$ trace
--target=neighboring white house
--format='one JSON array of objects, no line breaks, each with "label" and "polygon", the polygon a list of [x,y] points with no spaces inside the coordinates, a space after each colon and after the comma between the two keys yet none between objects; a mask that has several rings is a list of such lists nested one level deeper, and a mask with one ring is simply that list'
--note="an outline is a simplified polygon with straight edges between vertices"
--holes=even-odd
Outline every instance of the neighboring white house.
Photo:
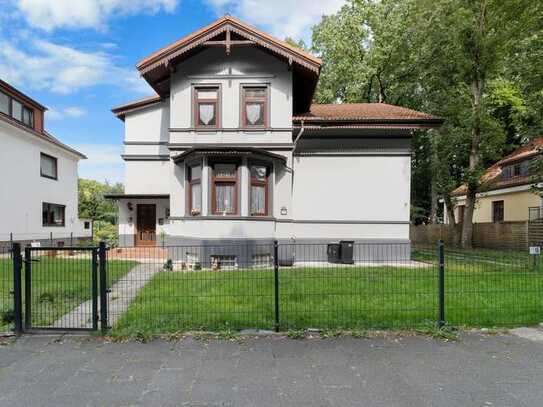
[{"label": "neighboring white house", "polygon": [[[401,243],[397,250],[403,250],[409,242],[411,157],[410,142],[413,131],[440,126],[442,120],[427,114],[388,104],[351,104],[321,105],[311,104],[322,62],[313,55],[272,37],[228,15],[150,55],[136,66],[158,95],[117,107],[112,110],[125,124],[125,194],[109,196],[118,200],[120,242],[125,246],[158,244],[211,246],[224,243],[267,244],[275,239],[290,243],[327,243],[331,241],[348,240],[368,243],[368,250],[354,255],[370,258],[371,247],[379,248],[381,243]],[[200,261],[207,262],[212,253],[211,249],[202,252]],[[287,260],[295,256],[293,249],[280,255]]]},{"label": "neighboring white house", "polygon": [[44,113],[46,108],[0,79],[0,242],[7,242],[11,239],[24,242],[35,241],[49,242],[52,236],[55,245],[61,242],[68,245],[72,236],[76,242],[78,238],[88,238],[92,236],[92,226],[90,222],[78,219],[78,178],[77,169],[79,160],[86,158],[83,154],[67,146],[55,138],[44,129]]}]

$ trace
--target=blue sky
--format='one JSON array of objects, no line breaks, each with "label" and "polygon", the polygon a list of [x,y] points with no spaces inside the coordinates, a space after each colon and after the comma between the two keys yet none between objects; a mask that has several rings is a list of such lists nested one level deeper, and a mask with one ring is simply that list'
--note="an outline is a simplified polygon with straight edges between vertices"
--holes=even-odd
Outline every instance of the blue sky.
[{"label": "blue sky", "polygon": [[340,8],[345,0],[238,0],[0,0],[0,78],[15,86],[50,109],[46,115],[46,129],[64,142],[77,148],[90,158],[80,163],[80,177],[114,182],[123,180],[123,164],[119,156],[122,151],[123,124],[110,113],[112,106],[155,93],[136,72],[134,66],[139,60],[158,49],[211,22],[227,12],[280,38],[288,36],[309,40],[311,26],[319,21],[322,15],[333,13]]}]

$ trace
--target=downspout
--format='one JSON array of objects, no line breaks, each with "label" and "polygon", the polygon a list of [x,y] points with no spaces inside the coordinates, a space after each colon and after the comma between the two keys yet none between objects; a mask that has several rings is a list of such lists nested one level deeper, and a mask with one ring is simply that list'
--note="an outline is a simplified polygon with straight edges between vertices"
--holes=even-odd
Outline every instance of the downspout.
[{"label": "downspout", "polygon": [[[301,124],[301,128],[299,132],[294,141],[292,151],[291,157],[292,157],[291,180],[291,215],[292,217],[294,202],[294,179],[295,171],[294,169],[295,165],[295,161],[294,156],[297,145],[297,143],[303,134],[305,129],[304,126],[304,122],[302,119]],[[296,238],[295,237],[291,235],[291,239],[292,243],[295,243]],[[294,247],[293,258],[293,263],[296,256],[295,249]]]},{"label": "downspout", "polygon": [[301,128],[299,132],[294,141],[292,151],[292,158],[291,179],[291,197],[293,196],[294,182],[294,168],[295,164],[294,155],[297,145],[297,143],[303,134],[305,129],[303,119],[301,122]]}]

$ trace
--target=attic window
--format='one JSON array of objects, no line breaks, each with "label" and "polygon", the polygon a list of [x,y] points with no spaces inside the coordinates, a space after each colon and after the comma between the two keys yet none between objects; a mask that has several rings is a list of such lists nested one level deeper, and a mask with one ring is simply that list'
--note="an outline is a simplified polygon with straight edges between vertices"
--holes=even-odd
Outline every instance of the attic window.
[{"label": "attic window", "polygon": [[0,91],[0,112],[11,117],[29,127],[34,127],[34,110],[24,105],[19,101],[10,97],[6,94]]},{"label": "attic window", "polygon": [[528,160],[506,166],[502,168],[502,179],[507,180],[515,178],[520,177],[528,176],[530,173],[530,169],[532,161],[531,160]]},{"label": "attic window", "polygon": [[242,127],[266,127],[268,122],[268,86],[245,86],[242,90]]},{"label": "attic window", "polygon": [[194,110],[195,118],[194,117],[195,127],[202,128],[215,128],[219,127],[220,88],[217,85],[212,87],[196,87],[194,90]]}]

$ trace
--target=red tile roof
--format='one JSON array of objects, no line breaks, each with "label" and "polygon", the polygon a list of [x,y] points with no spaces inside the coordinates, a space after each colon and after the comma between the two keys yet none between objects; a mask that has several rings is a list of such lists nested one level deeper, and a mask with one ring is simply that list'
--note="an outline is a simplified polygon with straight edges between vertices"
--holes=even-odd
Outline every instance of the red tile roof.
[{"label": "red tile roof", "polygon": [[[534,181],[532,176],[518,176],[510,179],[504,180],[501,179],[502,168],[507,165],[513,163],[532,157],[540,153],[543,149],[543,137],[534,140],[528,144],[514,151],[487,169],[480,178],[481,190],[483,191],[487,191],[505,188],[509,187],[525,185],[533,183]],[[464,184],[455,189],[451,194],[455,196],[463,195],[467,193],[467,186]]]},{"label": "red tile roof", "polygon": [[442,122],[442,119],[435,116],[410,109],[398,106],[382,103],[343,103],[339,104],[312,104],[309,112],[299,115],[293,117],[293,121],[315,122],[320,121],[351,121],[355,122],[404,121],[429,121]]}]

